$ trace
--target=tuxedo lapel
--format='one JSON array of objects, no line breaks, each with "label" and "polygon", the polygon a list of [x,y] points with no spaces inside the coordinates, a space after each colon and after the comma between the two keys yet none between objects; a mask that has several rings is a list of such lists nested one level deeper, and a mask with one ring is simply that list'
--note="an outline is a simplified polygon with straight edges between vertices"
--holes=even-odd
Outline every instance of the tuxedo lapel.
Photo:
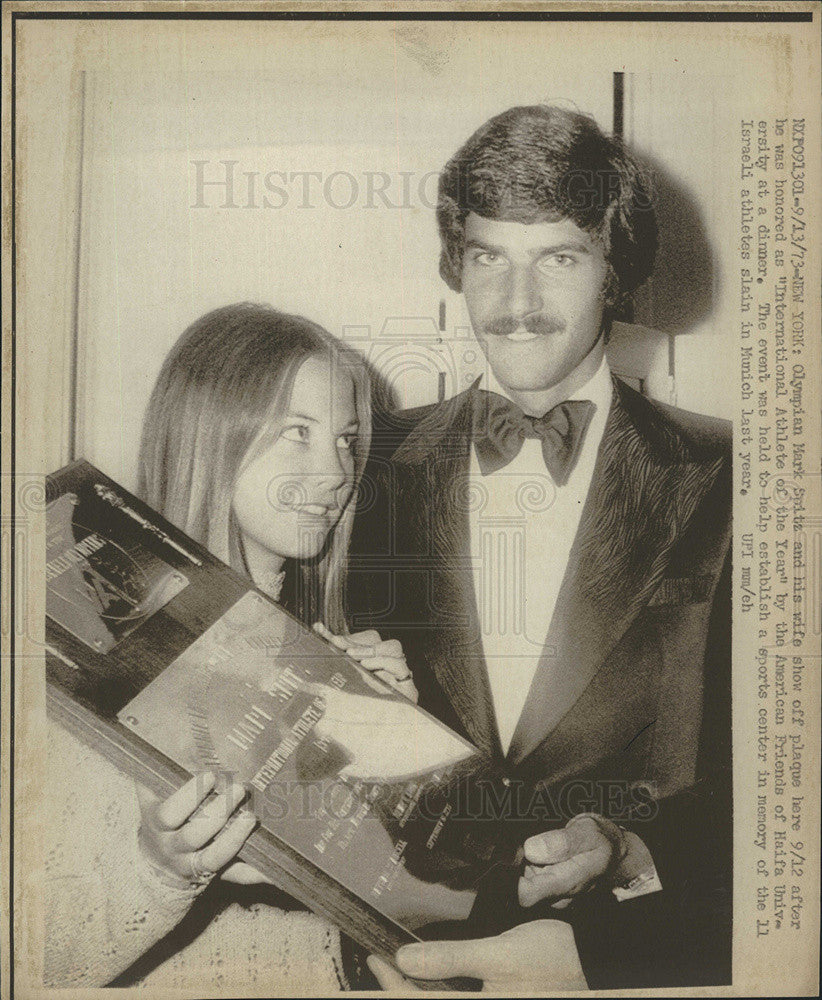
[{"label": "tuxedo lapel", "polygon": [[[509,759],[516,765],[531,754],[560,726],[575,726],[574,708],[628,627],[658,588],[673,547],[720,470],[722,458],[701,459],[693,455],[677,434],[657,421],[652,427],[625,387],[617,382],[591,485],[539,665],[509,750]],[[600,739],[595,719],[590,717],[590,699],[586,699],[586,717],[578,728],[581,742]]]},{"label": "tuxedo lapel", "polygon": [[469,510],[471,501],[470,464],[472,404],[469,390],[440,405],[421,421],[391,458],[403,493],[398,509],[409,516],[409,537],[425,541],[425,550],[417,554],[427,567],[427,620],[418,624],[428,632],[425,643],[426,661],[476,746],[498,757],[501,751],[489,682],[484,660],[471,564]]}]

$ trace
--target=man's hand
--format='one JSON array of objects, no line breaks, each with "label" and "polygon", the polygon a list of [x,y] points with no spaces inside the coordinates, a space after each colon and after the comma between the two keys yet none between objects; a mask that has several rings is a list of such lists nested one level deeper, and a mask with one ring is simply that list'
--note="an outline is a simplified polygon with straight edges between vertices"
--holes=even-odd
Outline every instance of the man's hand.
[{"label": "man's hand", "polygon": [[609,820],[585,814],[573,818],[564,828],[547,832],[530,838],[524,844],[526,867],[517,887],[520,906],[529,907],[543,900],[552,901],[557,908],[567,905],[571,897],[588,891],[601,884],[606,888],[612,888],[608,879],[618,867],[627,853],[628,845],[624,832]]},{"label": "man's hand", "polygon": [[[418,979],[446,979],[465,976],[481,980],[483,992],[544,994],[556,990],[587,990],[588,986],[582,971],[571,926],[563,922],[550,920],[538,920],[521,925],[494,937],[464,941],[436,941],[404,946],[396,953],[397,964],[405,975]],[[383,989],[389,991],[424,992],[383,960],[371,955],[368,964]]]}]

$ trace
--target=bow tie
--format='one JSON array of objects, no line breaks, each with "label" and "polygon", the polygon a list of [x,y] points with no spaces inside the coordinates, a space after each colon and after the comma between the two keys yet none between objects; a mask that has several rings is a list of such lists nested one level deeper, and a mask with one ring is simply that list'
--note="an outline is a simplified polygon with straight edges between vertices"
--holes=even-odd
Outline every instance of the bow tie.
[{"label": "bow tie", "polygon": [[492,392],[477,390],[474,395],[473,438],[482,474],[487,475],[505,466],[517,456],[526,437],[540,439],[545,464],[555,483],[561,487],[566,484],[578,457],[586,430],[595,410],[593,402],[589,400],[569,400],[558,404],[541,417],[527,416],[516,404],[504,397]]}]

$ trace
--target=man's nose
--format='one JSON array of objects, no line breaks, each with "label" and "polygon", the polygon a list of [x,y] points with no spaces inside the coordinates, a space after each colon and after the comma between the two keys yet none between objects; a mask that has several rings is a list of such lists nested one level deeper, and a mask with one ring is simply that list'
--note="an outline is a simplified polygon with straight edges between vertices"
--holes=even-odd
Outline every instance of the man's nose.
[{"label": "man's nose", "polygon": [[507,305],[509,313],[518,318],[541,311],[543,304],[542,294],[539,282],[529,266],[510,269],[507,291]]}]

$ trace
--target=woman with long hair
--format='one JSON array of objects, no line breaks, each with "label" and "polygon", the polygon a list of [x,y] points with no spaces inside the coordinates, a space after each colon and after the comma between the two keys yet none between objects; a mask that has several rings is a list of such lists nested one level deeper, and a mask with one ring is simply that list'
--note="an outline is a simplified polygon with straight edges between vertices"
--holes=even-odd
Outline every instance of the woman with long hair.
[{"label": "woman with long hair", "polygon": [[[157,380],[144,421],[137,492],[149,505],[310,625],[317,623],[330,640],[413,700],[417,695],[398,642],[382,642],[375,631],[348,636],[343,607],[347,545],[370,438],[370,375],[361,357],[311,321],[247,302],[214,310],[192,324],[173,347]],[[275,994],[299,987],[319,993],[350,986],[337,930],[269,885],[251,867],[233,860],[257,821],[242,805],[247,792],[238,784],[221,785],[214,774],[200,774],[163,802],[139,787],[136,802],[128,778],[64,731],[52,726],[49,743],[63,777],[51,792],[58,805],[57,840],[47,853],[48,907],[45,981],[52,986],[140,985],[189,988],[260,985]],[[64,777],[67,763],[93,792],[94,807],[81,801]],[[84,824],[81,836],[69,832],[78,821]]]},{"label": "woman with long hair", "polygon": [[[242,303],[214,310],[192,324],[172,349],[158,378],[144,419],[137,492],[148,504],[235,569],[250,576],[262,590],[276,589],[284,563],[282,552],[261,557],[260,544],[245,531],[235,494],[258,471],[262,477],[263,520],[269,522],[301,577],[302,618],[317,613],[334,633],[345,630],[342,601],[347,547],[354,513],[353,492],[362,474],[370,441],[370,378],[362,358],[313,322],[265,307]],[[312,535],[308,499],[318,499],[329,508]],[[327,542],[320,553],[313,551],[313,540]],[[297,411],[312,407],[319,412],[313,416]],[[338,459],[321,451],[339,451]],[[298,454],[311,450],[308,460]]]}]

